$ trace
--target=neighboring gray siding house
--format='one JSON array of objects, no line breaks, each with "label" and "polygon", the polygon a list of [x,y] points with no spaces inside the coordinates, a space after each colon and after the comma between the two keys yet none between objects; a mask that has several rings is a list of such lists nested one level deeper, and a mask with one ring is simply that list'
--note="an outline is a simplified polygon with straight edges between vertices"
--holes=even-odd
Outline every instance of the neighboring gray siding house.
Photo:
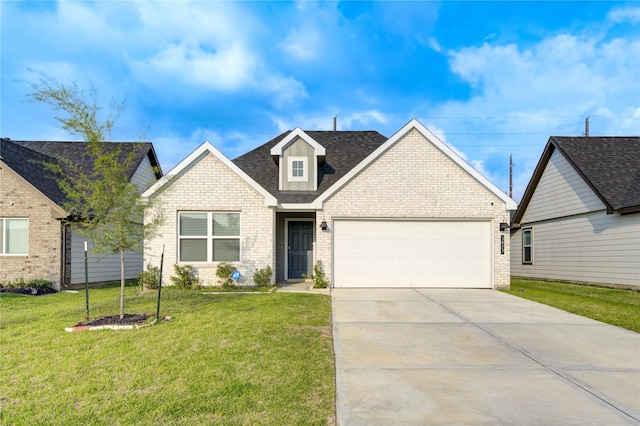
[{"label": "neighboring gray siding house", "polygon": [[640,137],[551,137],[535,170],[513,219],[511,245],[511,269],[512,276],[631,286],[640,286]]},{"label": "neighboring gray siding house", "polygon": [[[313,265],[321,261],[325,272],[333,287],[442,287],[509,288],[509,233],[500,230],[500,224],[507,222],[516,204],[417,121],[412,120],[389,139],[374,131],[288,131],[231,162],[207,141],[143,194],[154,202],[165,220],[157,237],[145,243],[145,263],[157,266],[164,246],[166,264],[192,264],[203,285],[215,285],[218,281],[215,272],[219,262],[231,262],[243,274],[238,284],[251,286],[254,269],[271,265],[276,281],[296,280],[313,273]],[[163,280],[168,283],[173,269],[165,266]]]},{"label": "neighboring gray siding house", "polygon": [[[93,162],[85,154],[87,144],[80,142],[59,142],[15,141],[0,139],[0,270],[2,274],[0,281],[14,281],[18,279],[49,279],[57,290],[70,286],[84,283],[84,240],[91,247],[93,242],[70,229],[68,222],[68,215],[63,208],[65,196],[43,165],[67,158],[87,172]],[[141,192],[162,176],[152,143],[112,143],[114,148],[121,147],[123,157],[133,152],[136,156],[129,172],[130,179],[139,185]],[[120,255],[93,254],[89,249],[89,282],[94,283],[120,281]],[[127,252],[125,277],[132,280],[142,269],[142,253]]]}]

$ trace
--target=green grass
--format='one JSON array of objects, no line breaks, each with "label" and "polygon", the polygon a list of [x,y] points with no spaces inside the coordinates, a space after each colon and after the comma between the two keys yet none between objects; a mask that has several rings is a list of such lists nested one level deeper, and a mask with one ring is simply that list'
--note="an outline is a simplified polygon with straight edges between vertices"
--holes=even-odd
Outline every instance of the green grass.
[{"label": "green grass", "polygon": [[590,285],[512,278],[511,283],[511,288],[508,293],[555,307],[583,316],[638,332],[640,332],[640,290],[622,289]]},{"label": "green grass", "polygon": [[[108,330],[68,333],[63,329],[85,319],[84,292],[33,297],[2,294],[0,300],[0,424],[25,425],[76,424],[90,425],[309,424],[326,424],[332,421],[335,411],[334,363],[330,327],[330,300],[327,296],[291,293],[204,295],[196,292],[165,288],[162,293],[161,315],[171,315],[173,320],[137,330]],[[90,289],[91,318],[117,314],[119,288]],[[155,313],[156,293],[139,294],[137,287],[128,287],[126,313]]]}]

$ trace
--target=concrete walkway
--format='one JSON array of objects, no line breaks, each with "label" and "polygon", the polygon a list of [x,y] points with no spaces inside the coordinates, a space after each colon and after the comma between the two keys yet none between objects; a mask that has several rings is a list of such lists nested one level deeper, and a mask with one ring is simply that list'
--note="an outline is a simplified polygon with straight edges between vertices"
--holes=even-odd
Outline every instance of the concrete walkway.
[{"label": "concrete walkway", "polygon": [[297,282],[281,282],[277,284],[281,287],[276,290],[279,292],[307,293],[323,294],[328,295],[330,294],[330,288],[325,288],[317,289],[313,288],[313,283],[302,281]]},{"label": "concrete walkway", "polygon": [[612,425],[640,424],[640,334],[605,324],[493,290],[385,289],[333,289],[331,293],[337,380],[337,422],[339,426],[368,425]]}]

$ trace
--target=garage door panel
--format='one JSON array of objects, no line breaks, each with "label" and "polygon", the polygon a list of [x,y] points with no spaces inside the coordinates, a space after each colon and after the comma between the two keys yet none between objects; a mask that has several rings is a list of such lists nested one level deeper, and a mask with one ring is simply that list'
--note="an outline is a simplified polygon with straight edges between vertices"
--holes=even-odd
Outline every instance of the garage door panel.
[{"label": "garage door panel", "polygon": [[372,220],[335,220],[334,225],[334,286],[341,287],[463,287],[491,288],[491,221],[438,221],[428,220],[406,221]]}]

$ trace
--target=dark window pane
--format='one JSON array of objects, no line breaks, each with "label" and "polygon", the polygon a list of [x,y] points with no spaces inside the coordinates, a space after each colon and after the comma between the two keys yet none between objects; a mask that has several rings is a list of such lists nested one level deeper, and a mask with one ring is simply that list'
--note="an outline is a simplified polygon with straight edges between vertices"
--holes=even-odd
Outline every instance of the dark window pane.
[{"label": "dark window pane", "polygon": [[180,262],[207,262],[207,239],[180,239]]},{"label": "dark window pane", "polygon": [[240,236],[240,213],[213,213],[213,236]]},{"label": "dark window pane", "polygon": [[240,245],[239,240],[233,239],[223,239],[219,240],[213,240],[213,261],[239,261],[239,249]]},{"label": "dark window pane", "polygon": [[207,236],[207,213],[181,213],[180,216],[180,232],[179,230],[181,236]]}]

